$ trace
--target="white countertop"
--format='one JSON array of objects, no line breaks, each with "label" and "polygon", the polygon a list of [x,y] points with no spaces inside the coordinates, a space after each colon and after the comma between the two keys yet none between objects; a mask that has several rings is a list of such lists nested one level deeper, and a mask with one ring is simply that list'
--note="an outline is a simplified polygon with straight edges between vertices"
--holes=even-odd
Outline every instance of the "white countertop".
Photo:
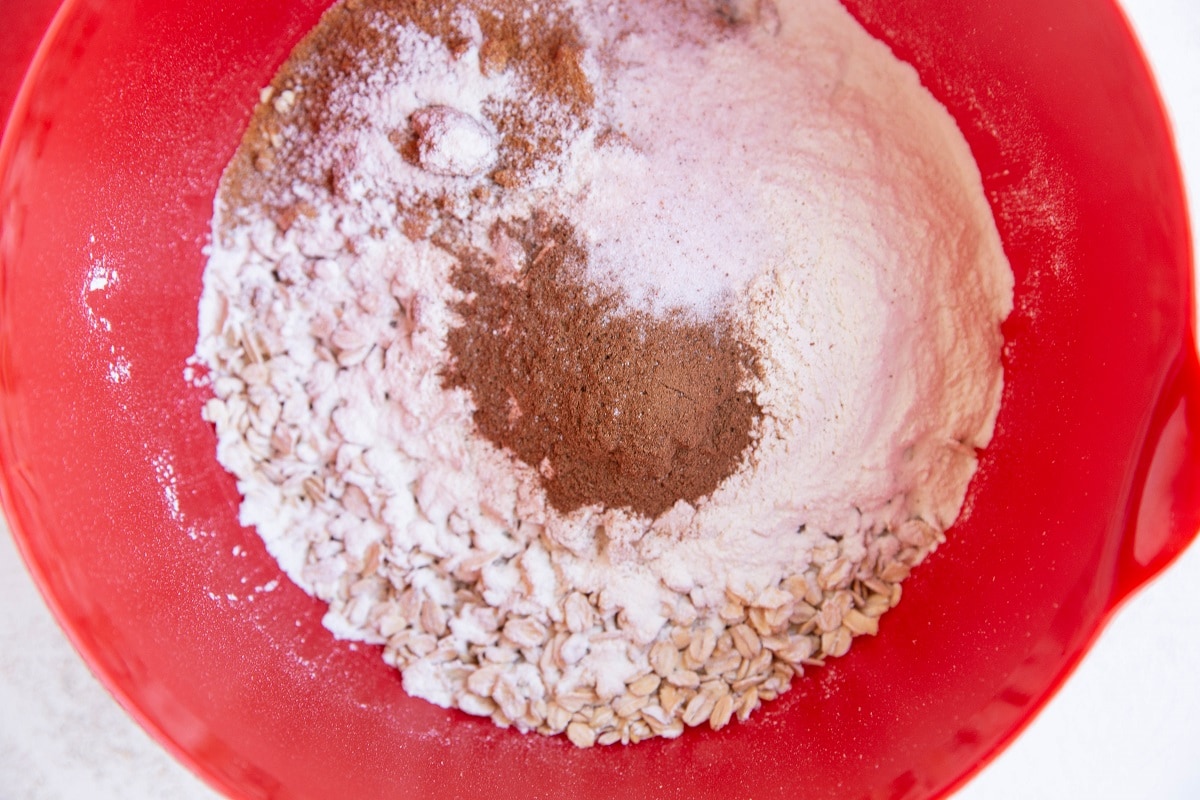
[{"label": "white countertop", "polygon": [[[1040,716],[1011,747],[955,796],[955,800],[1060,800],[1064,798],[1190,800],[1200,798],[1200,629],[1194,616],[1200,579],[1200,547],[1194,546],[1162,576],[1133,598],[1118,614],[1072,678]],[[212,800],[216,795],[163,751],[110,698],[74,652],[43,605],[0,520],[0,674],[0,800],[138,800],[169,797],[175,800]],[[1190,197],[1200,205],[1200,39],[1196,0],[1124,0],[1123,4],[1146,49],[1173,118]],[[1200,217],[1193,208],[1193,231],[1200,233]]]}]

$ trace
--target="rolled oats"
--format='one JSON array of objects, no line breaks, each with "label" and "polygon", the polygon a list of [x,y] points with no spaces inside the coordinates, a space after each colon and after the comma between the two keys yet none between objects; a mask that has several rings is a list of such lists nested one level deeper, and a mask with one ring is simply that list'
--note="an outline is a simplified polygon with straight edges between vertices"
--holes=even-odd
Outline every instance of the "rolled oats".
[{"label": "rolled oats", "polygon": [[661,678],[656,674],[647,674],[629,684],[629,690],[632,695],[640,697],[645,697],[654,694],[657,690],[661,683]]},{"label": "rolled oats", "polygon": [[631,718],[649,706],[651,701],[649,693],[641,695],[630,694],[617,699],[612,707],[617,716],[624,718]]},{"label": "rolled oats", "polygon": [[571,722],[566,729],[566,734],[569,740],[576,746],[580,748],[588,748],[596,744],[597,736],[595,730],[587,724],[583,722]]},{"label": "rolled oats", "polygon": [[649,653],[649,661],[656,674],[663,678],[667,677],[675,671],[679,664],[679,652],[672,642],[658,641],[652,647]]},{"label": "rolled oats", "polygon": [[685,707],[682,720],[686,726],[693,727],[707,721],[711,715],[716,703],[716,699],[702,693],[692,698]]},{"label": "rolled oats", "polygon": [[700,685],[700,676],[694,671],[682,668],[674,670],[671,674],[666,677],[666,681],[673,686],[683,689],[694,689]]},{"label": "rolled oats", "polygon": [[734,695],[726,694],[717,700],[713,707],[709,720],[710,727],[714,730],[719,730],[727,725],[730,721],[735,709]]},{"label": "rolled oats", "polygon": [[875,636],[878,632],[878,618],[869,616],[855,609],[850,609],[842,619],[842,623],[853,636],[868,635]]},{"label": "rolled oats", "polygon": [[732,640],[735,648],[743,658],[749,659],[758,655],[762,648],[761,641],[758,635],[752,627],[743,623],[737,625],[731,629]]}]

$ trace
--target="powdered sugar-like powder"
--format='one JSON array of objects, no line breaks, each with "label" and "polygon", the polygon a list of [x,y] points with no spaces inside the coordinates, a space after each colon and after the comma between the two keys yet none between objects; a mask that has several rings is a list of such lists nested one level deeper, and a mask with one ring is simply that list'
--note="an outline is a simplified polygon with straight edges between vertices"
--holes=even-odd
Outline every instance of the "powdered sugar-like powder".
[{"label": "powdered sugar-like powder", "polygon": [[[834,0],[677,4],[644,0],[617,14],[580,1],[542,9],[571,30],[590,102],[585,115],[498,58],[493,20],[514,8],[482,0],[456,5],[451,26],[441,30],[366,10],[362,20],[384,44],[315,104],[316,69],[301,58],[266,93],[259,126],[269,158],[296,167],[285,179],[246,179],[233,166],[219,197],[201,307],[198,355],[215,376],[206,416],[217,425],[219,460],[240,480],[242,522],[255,526],[289,577],[331,605],[326,623],[338,636],[383,644],[410,693],[524,730],[567,734],[577,746],[678,735],[687,724],[722,726],[780,693],[805,666],[842,653],[899,599],[899,581],[935,547],[958,514],[981,447],[989,442],[1001,395],[1000,324],[1011,308],[1012,278],[968,148],[947,112],[921,87],[914,71],[869,37]],[[597,505],[562,514],[548,503],[539,472],[477,434],[469,392],[445,389],[441,378],[461,292],[452,287],[457,255],[429,231],[431,214],[518,279],[527,266],[494,226],[548,208],[572,222],[588,253],[588,279],[618,289],[631,308],[704,320],[728,314],[759,361],[750,385],[763,413],[741,465],[709,495],[653,518]],[[515,184],[503,164],[513,157],[513,105],[554,136]],[[526,14],[524,35],[536,38],[539,22]]]}]

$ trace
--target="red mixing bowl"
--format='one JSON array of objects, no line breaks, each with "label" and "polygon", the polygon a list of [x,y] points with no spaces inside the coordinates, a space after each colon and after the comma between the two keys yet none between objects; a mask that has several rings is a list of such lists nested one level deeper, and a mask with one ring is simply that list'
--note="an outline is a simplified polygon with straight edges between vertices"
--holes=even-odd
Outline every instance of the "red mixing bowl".
[{"label": "red mixing bowl", "polygon": [[144,727],[214,787],[239,798],[580,797],[928,798],[945,794],[975,772],[1025,725],[1071,671],[1120,600],[1171,561],[1200,526],[1199,405],[1189,241],[1180,177],[1164,115],[1145,64],[1121,15],[1109,0],[848,0],[852,13],[916,69],[958,121],[975,153],[1016,278],[1016,309],[1005,327],[1006,390],[997,429],[949,542],[905,582],[903,603],[884,618],[879,637],[858,641],[849,655],[811,673],[744,724],[631,746],[577,750],[564,740],[521,735],[408,698],[376,648],[337,642],[321,627],[322,606],[285,580],[253,531],[238,526],[235,482],[214,460],[214,432],[199,415],[208,391],[188,376],[213,194],[259,92],[329,0],[67,0],[33,60],[0,149],[0,488],[17,542],[48,602],[90,667]]}]

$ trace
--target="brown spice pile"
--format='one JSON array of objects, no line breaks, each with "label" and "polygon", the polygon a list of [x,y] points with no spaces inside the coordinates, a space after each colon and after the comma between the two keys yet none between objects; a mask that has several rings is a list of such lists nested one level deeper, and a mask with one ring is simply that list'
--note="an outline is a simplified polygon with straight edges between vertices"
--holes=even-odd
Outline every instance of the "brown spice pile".
[{"label": "brown spice pile", "polygon": [[457,305],[464,324],[450,333],[448,343],[453,360],[444,377],[447,386],[468,388],[476,404],[474,421],[483,435],[539,470],[550,501],[562,513],[597,503],[655,517],[682,499],[693,503],[710,492],[740,465],[761,412],[751,392],[741,387],[752,370],[753,354],[739,342],[728,321],[705,323],[623,310],[617,293],[605,293],[582,282],[586,255],[568,222],[543,214],[495,233],[521,247],[527,267],[511,281],[493,257],[477,253],[465,257],[453,280],[471,298]]},{"label": "brown spice pile", "polygon": [[[391,37],[382,32],[390,26],[411,26],[441,41],[458,58],[472,45],[463,33],[456,12],[469,10],[477,20],[484,38],[479,46],[481,70],[486,74],[513,72],[526,87],[531,102],[495,101],[484,107],[484,115],[499,133],[498,162],[487,177],[486,185],[471,189],[474,200],[486,203],[491,193],[522,189],[531,173],[561,154],[567,132],[588,123],[594,102],[593,90],[579,62],[583,48],[577,27],[568,14],[553,2],[545,2],[537,15],[526,15],[526,5],[518,0],[385,0],[348,0],[329,9],[319,25],[299,45],[268,88],[275,101],[260,104],[228,171],[222,191],[234,209],[266,204],[285,232],[298,215],[312,216],[311,203],[294,198],[292,188],[297,182],[327,190],[332,197],[343,198],[344,168],[338,157],[316,158],[303,144],[333,139],[336,131],[360,124],[332,99],[338,87],[365,80],[380,65],[395,61]],[[397,208],[407,225],[431,233],[430,207],[448,202],[448,196],[420,198]],[[298,128],[290,131],[278,99],[295,93]],[[414,131],[394,131],[394,145],[413,162]]]}]

